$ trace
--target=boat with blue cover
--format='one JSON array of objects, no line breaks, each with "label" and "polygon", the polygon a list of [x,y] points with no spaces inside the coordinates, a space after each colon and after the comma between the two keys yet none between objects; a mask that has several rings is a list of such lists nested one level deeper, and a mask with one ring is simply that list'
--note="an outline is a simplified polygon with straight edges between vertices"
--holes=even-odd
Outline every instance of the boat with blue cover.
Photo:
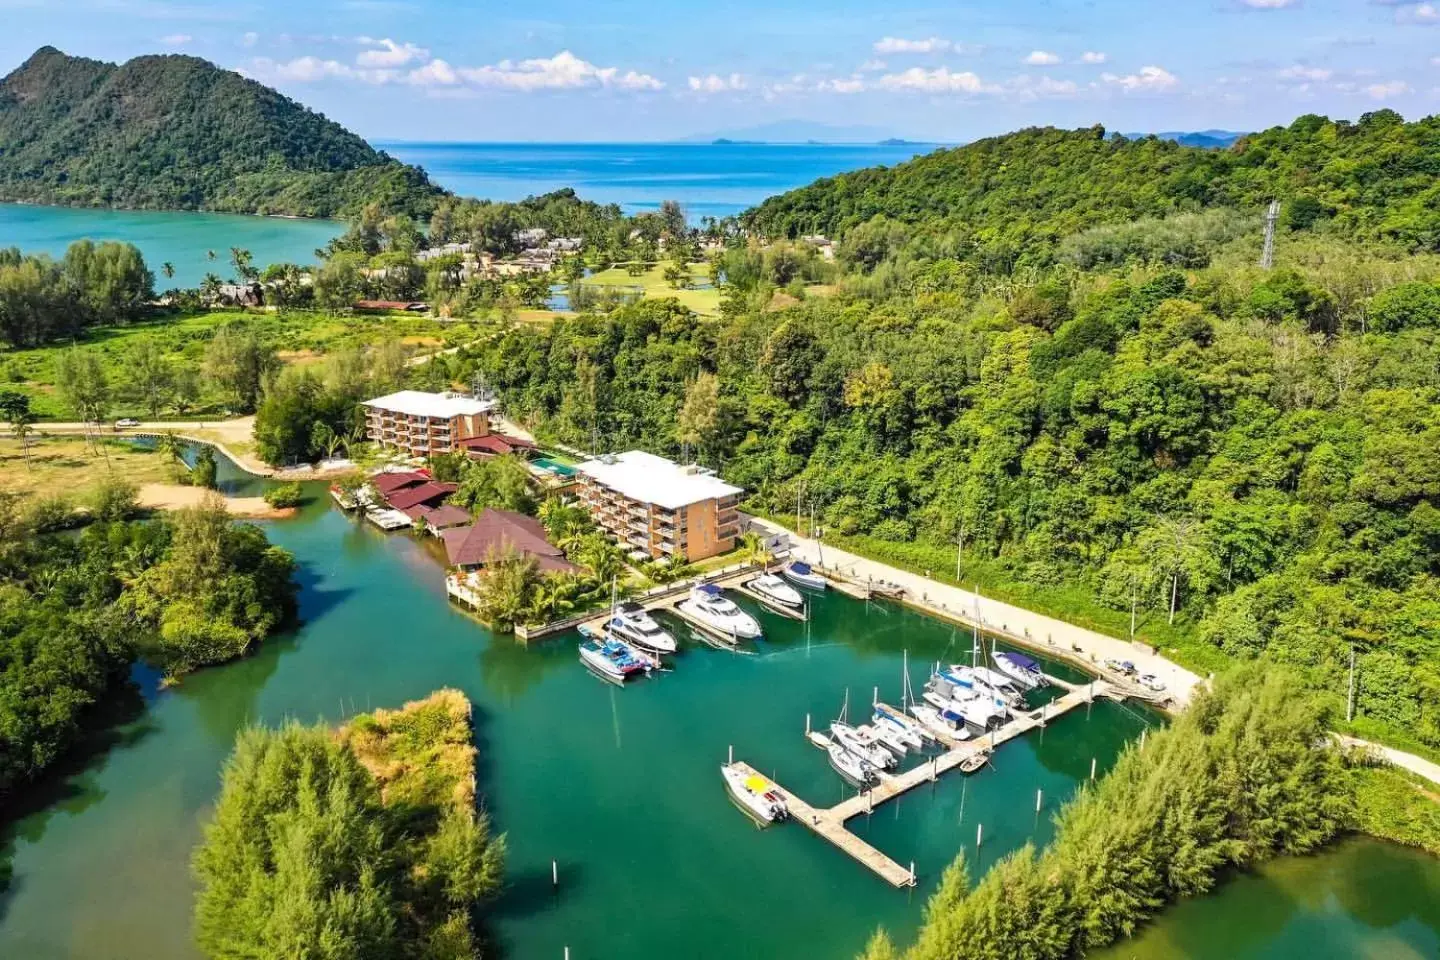
[{"label": "boat with blue cover", "polygon": [[583,663],[606,679],[621,682],[643,673],[647,674],[658,665],[657,660],[637,650],[623,641],[582,627],[581,632],[585,638],[579,646],[579,654]]},{"label": "boat with blue cover", "polygon": [[810,565],[802,561],[795,560],[783,567],[781,571],[784,577],[794,583],[812,590],[823,591],[828,588],[828,584],[824,577],[813,570]]},{"label": "boat with blue cover", "polygon": [[993,651],[992,660],[998,670],[1026,689],[1037,689],[1048,685],[1048,680],[1037,661],[1025,655],[1009,651]]}]

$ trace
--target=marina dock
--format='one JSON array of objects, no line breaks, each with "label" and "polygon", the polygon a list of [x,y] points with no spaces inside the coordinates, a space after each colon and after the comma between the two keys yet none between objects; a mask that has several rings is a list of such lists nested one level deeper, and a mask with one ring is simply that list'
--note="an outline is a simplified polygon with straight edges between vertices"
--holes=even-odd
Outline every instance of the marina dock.
[{"label": "marina dock", "polygon": [[[1045,725],[1050,721],[1100,697],[1122,698],[1123,694],[1103,679],[1084,685],[1059,684],[1069,692],[1037,709],[1017,713],[1010,722],[980,737],[965,741],[948,740],[945,751],[899,774],[880,773],[879,782],[868,790],[828,808],[816,808],[778,784],[774,785],[784,796],[792,818],[828,841],[897,888],[913,886],[916,879],[911,869],[901,865],[847,829],[845,823],[858,815],[869,813],[882,804],[923,784],[932,782],[976,755],[989,755],[1001,745]],[[828,745],[829,739],[816,731],[807,731],[807,739],[822,748]],[[747,771],[763,776],[745,764],[741,764]]]}]

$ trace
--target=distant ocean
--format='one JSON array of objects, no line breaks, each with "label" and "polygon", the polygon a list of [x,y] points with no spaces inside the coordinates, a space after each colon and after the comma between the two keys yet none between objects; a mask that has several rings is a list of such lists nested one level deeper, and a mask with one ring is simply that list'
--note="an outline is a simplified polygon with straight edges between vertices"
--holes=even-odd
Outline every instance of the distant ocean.
[{"label": "distant ocean", "polygon": [[679,200],[693,222],[704,216],[720,217],[739,213],[767,197],[837,173],[880,164],[892,165],[936,148],[925,144],[613,144],[541,144],[376,142],[376,146],[400,160],[426,168],[435,182],[461,195],[511,202],[571,186],[585,199],[619,205],[627,214],[656,209],[663,200]]},{"label": "distant ocean", "polygon": [[[463,196],[513,201],[571,186],[585,199],[618,204],[627,214],[655,209],[665,200],[679,200],[692,222],[739,213],[769,196],[836,173],[879,164],[895,164],[935,148],[929,145],[638,144],[521,144],[377,143],[396,158],[425,167],[435,182]],[[198,285],[208,271],[228,278],[230,247],[250,249],[256,263],[314,262],[313,252],[344,229],[341,223],[179,212],[120,211],[0,204],[0,246],[59,256],[77,238],[135,242],[154,271],[158,288]],[[161,265],[168,261],[176,267],[173,281],[161,276]]]}]

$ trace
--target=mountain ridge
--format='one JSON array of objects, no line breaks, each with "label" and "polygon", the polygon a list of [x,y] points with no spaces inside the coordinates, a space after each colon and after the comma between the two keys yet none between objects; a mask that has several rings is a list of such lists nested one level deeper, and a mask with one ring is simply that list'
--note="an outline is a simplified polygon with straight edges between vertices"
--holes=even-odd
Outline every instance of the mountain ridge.
[{"label": "mountain ridge", "polygon": [[171,54],[139,56],[119,65],[69,55],[45,45],[0,81],[0,200],[142,209],[184,209],[322,217],[351,216],[372,201],[387,211],[425,216],[444,192],[430,182],[424,171],[398,162],[337,123],[266,86],[200,58]]}]

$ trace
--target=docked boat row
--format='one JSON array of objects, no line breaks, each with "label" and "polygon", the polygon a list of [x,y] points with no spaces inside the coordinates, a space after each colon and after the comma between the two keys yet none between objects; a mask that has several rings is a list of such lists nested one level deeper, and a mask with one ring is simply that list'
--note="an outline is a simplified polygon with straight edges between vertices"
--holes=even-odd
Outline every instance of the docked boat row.
[{"label": "docked boat row", "polygon": [[719,586],[712,584],[701,584],[692,588],[689,597],[675,606],[677,610],[688,615],[719,635],[729,637],[736,643],[742,639],[758,639],[763,635],[759,622],[726,597]]}]

